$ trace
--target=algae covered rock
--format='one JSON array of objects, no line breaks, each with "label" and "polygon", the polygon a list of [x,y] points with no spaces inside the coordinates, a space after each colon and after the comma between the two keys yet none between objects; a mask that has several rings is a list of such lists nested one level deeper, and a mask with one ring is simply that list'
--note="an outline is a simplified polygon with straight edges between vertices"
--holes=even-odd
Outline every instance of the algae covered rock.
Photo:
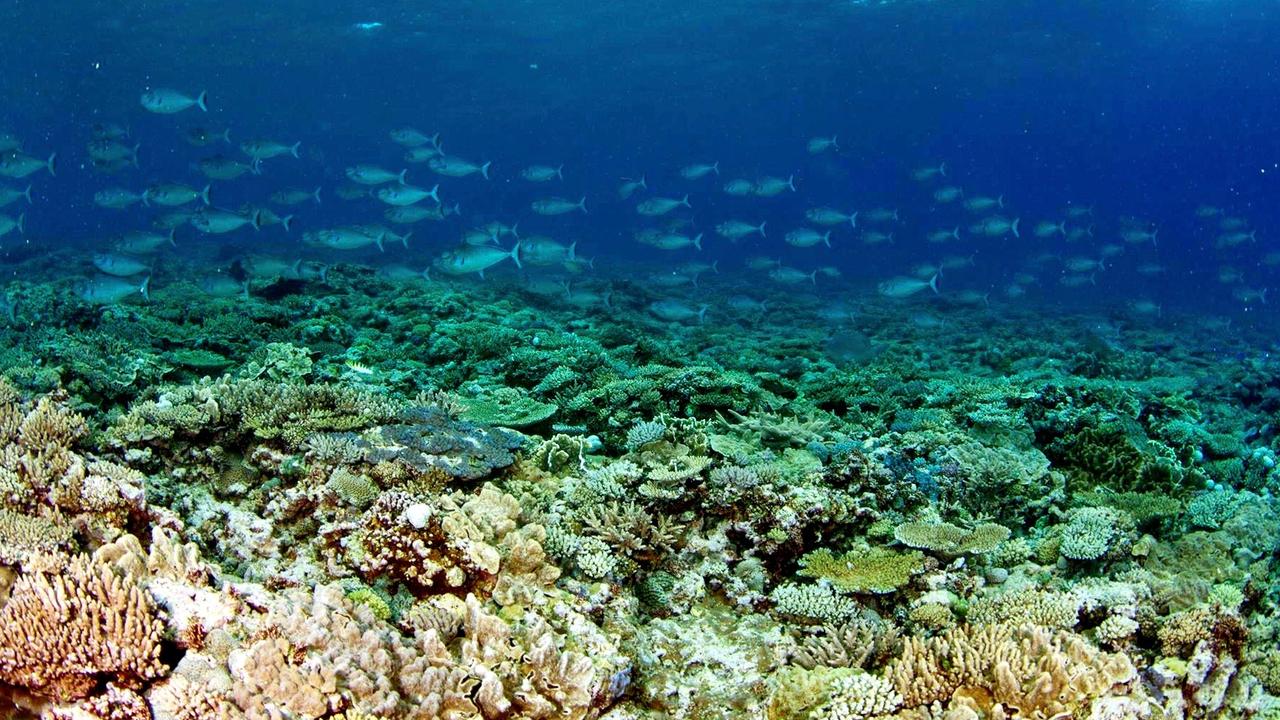
[{"label": "algae covered rock", "polygon": [[372,463],[391,462],[404,465],[424,476],[435,471],[457,480],[478,480],[511,465],[516,461],[512,451],[522,446],[523,439],[514,432],[451,418],[447,413],[437,407],[418,407],[402,412],[395,423],[378,426],[363,434],[359,442],[365,461]]}]

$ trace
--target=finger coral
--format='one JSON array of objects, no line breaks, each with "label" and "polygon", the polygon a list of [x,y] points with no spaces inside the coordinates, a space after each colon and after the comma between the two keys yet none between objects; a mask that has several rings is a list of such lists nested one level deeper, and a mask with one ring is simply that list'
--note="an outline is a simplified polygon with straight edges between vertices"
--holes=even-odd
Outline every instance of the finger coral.
[{"label": "finger coral", "polygon": [[168,669],[161,659],[164,626],[149,595],[132,580],[79,555],[58,574],[39,572],[22,575],[12,587],[8,601],[0,609],[0,627],[7,629],[0,637],[0,680],[63,701],[86,697],[102,680],[109,680],[124,688],[135,688],[166,673]]}]

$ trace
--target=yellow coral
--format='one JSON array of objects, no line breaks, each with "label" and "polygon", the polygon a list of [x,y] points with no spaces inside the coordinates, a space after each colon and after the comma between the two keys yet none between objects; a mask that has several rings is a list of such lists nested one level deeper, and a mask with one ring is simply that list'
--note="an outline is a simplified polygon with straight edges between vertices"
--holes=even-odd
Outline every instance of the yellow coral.
[{"label": "yellow coral", "polygon": [[834,586],[847,592],[884,594],[893,592],[906,585],[914,575],[922,571],[924,567],[924,557],[920,552],[899,553],[878,548],[863,550],[853,550],[836,557],[829,549],[820,549],[807,554],[800,561],[801,567],[799,574],[828,581]]},{"label": "yellow coral", "polygon": [[30,569],[47,568],[60,561],[60,555],[70,549],[72,540],[72,529],[64,523],[52,518],[28,516],[10,511],[0,507],[0,565],[15,565]]},{"label": "yellow coral", "polygon": [[970,530],[963,529],[949,523],[906,523],[895,527],[894,538],[906,546],[946,555],[977,554],[990,552],[1010,536],[1010,530],[998,524],[988,523],[980,525]]},{"label": "yellow coral", "polygon": [[1072,594],[1028,587],[998,593],[978,598],[970,606],[967,617],[973,624],[984,625],[1006,624],[1015,626],[1031,624],[1058,629],[1069,629],[1074,627],[1078,620],[1080,600]]}]

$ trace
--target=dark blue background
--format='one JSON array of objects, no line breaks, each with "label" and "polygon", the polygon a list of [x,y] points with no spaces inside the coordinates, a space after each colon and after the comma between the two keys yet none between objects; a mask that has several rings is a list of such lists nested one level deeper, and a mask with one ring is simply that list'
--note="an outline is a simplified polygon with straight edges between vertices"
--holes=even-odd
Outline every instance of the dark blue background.
[{"label": "dark blue background", "polygon": [[[60,153],[59,177],[33,176],[39,202],[27,215],[31,243],[97,243],[150,221],[148,211],[109,212],[91,206],[93,191],[118,184],[138,190],[161,179],[204,183],[190,163],[216,151],[239,156],[235,147],[191,148],[180,137],[192,125],[231,129],[235,141],[259,136],[304,144],[303,160],[269,160],[263,175],[214,185],[217,205],[262,202],[279,187],[325,185],[325,206],[299,208],[299,230],[349,222],[382,222],[380,203],[342,203],[332,194],[344,167],[359,161],[404,167],[386,131],[405,124],[442,135],[447,151],[475,160],[493,160],[494,181],[438,179],[423,166],[411,166],[410,178],[462,203],[467,224],[497,218],[579,244],[582,255],[679,260],[633,243],[630,233],[646,224],[615,195],[619,177],[646,174],[654,193],[677,197],[692,191],[696,229],[708,232],[706,259],[759,251],[804,268],[836,263],[854,277],[882,278],[945,253],[978,252],[978,269],[950,287],[997,288],[1032,254],[1091,255],[1094,250],[1029,239],[1035,220],[1056,218],[1068,201],[1098,206],[1099,243],[1117,241],[1116,218],[1131,214],[1160,226],[1159,261],[1178,270],[1153,283],[1123,270],[1155,256],[1151,248],[1131,248],[1101,286],[1117,298],[1156,294],[1164,301],[1196,288],[1232,301],[1215,277],[1224,262],[1245,271],[1249,286],[1266,287],[1273,278],[1259,259],[1274,248],[1280,133],[1276,4],[1259,0],[1138,2],[899,2],[877,6],[830,2],[550,1],[446,3],[398,2],[242,2],[10,2],[0,9],[0,125],[20,134],[32,154]],[[937,208],[909,171],[946,160],[954,182],[973,194],[1006,194],[1010,215],[1023,217],[1023,240],[972,240],[942,250],[923,241],[924,231],[969,220],[958,208]],[[838,228],[833,252],[791,249],[779,242],[782,231],[802,224],[803,210],[819,203],[850,208],[898,207],[906,220],[892,246],[866,247]],[[105,177],[84,169],[90,126],[101,120],[125,123],[141,146],[141,169]],[[1219,252],[1192,214],[1200,202],[1222,206],[1258,228],[1259,243]],[[138,105],[138,95],[150,85],[209,92],[210,114],[150,115]],[[793,174],[802,192],[773,199],[730,198],[718,190],[727,178]],[[713,234],[714,224],[731,217],[769,222],[770,238],[733,249]],[[541,219],[527,210],[530,199],[551,194],[587,198],[591,215]],[[417,262],[455,242],[463,223],[416,225]],[[533,162],[565,165],[565,183],[533,187],[517,174]],[[676,174],[682,164],[718,160],[725,175],[690,184]],[[804,151],[809,136],[838,134],[841,153],[813,158]],[[265,236],[235,235],[202,241],[266,247]],[[271,236],[274,252],[298,253],[297,237]],[[375,32],[358,31],[359,22],[383,23]]]}]

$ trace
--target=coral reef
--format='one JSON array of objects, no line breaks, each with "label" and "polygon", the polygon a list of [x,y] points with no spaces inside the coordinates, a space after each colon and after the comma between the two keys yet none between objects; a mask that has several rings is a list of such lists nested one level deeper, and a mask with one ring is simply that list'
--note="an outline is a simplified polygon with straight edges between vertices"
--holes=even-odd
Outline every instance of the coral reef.
[{"label": "coral reef", "polygon": [[331,267],[324,293],[306,283],[280,300],[164,297],[147,306],[89,312],[48,286],[20,288],[25,310],[44,319],[28,333],[4,327],[0,392],[0,662],[0,716],[190,720],[550,719],[969,720],[1093,718],[1221,720],[1280,714],[1280,603],[1275,564],[1280,544],[1280,484],[1273,445],[1280,363],[1264,359],[1233,369],[1134,330],[1129,351],[1103,350],[1028,315],[992,316],[980,350],[965,323],[927,334],[900,309],[875,307],[862,328],[884,351],[834,364],[825,330],[796,321],[806,301],[786,299],[749,324],[653,329],[646,288],[617,283],[609,317],[538,301],[521,306],[500,277],[482,286],[421,282],[392,294],[356,265]]}]

